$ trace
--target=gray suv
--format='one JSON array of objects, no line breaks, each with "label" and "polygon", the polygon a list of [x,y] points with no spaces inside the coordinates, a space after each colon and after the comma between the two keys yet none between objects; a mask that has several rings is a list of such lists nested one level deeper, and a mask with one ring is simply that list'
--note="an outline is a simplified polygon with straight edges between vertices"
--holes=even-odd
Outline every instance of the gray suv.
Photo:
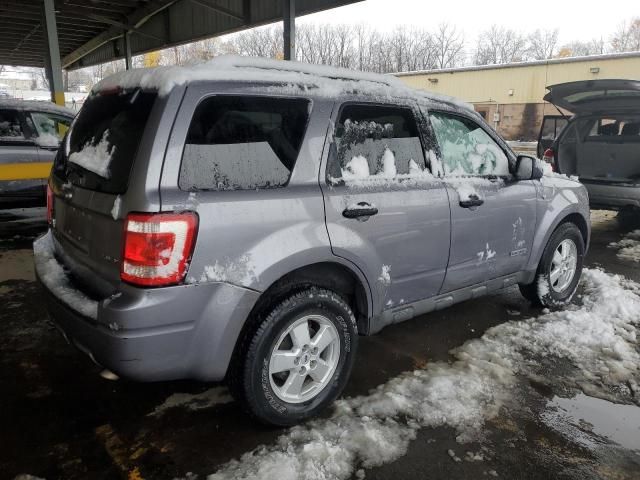
[{"label": "gray suv", "polygon": [[476,113],[460,103],[406,88],[394,78],[287,62],[228,59],[199,67],[176,67],[122,73],[97,85],[79,113],[58,154],[50,179],[49,232],[34,243],[35,261],[50,315],[67,340],[115,375],[143,381],[189,378],[210,381],[226,380],[235,396],[257,420],[278,425],[291,425],[312,416],[332,402],[345,387],[354,361],[359,335],[373,335],[388,325],[517,284],[529,300],[555,307],[569,302],[577,287],[590,233],[588,199],[583,186],[560,176],[543,177],[539,161],[515,154]]}]

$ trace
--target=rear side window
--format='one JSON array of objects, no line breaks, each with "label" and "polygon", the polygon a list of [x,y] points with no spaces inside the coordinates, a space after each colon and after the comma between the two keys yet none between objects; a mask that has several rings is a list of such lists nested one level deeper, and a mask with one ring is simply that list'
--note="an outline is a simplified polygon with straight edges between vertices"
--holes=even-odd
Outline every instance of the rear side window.
[{"label": "rear side window", "polygon": [[369,177],[384,177],[389,178],[423,172],[425,168],[425,159],[418,129],[413,112],[410,108],[376,105],[348,104],[342,108],[334,134],[335,143],[330,154],[327,170],[327,180],[331,183],[341,180],[357,180]]},{"label": "rear side window", "polygon": [[492,175],[505,176],[510,174],[508,157],[499,145],[477,124],[471,120],[464,117],[438,112],[432,112],[430,117],[440,148],[445,175],[463,175],[477,176]]},{"label": "rear side window", "polygon": [[227,190],[273,188],[286,186],[295,165],[307,125],[309,106],[309,100],[271,97],[233,96],[216,96],[205,99],[198,105],[191,122],[184,147],[179,180],[179,187],[184,190]]},{"label": "rear side window", "polygon": [[67,136],[65,148],[60,148],[54,165],[54,173],[61,178],[81,187],[106,193],[124,193],[127,188],[130,174],[139,145],[157,94],[137,90],[129,92],[95,95],[86,100]]},{"label": "rear side window", "polygon": [[0,141],[24,140],[25,136],[23,130],[17,110],[6,110],[2,109],[0,112]]}]

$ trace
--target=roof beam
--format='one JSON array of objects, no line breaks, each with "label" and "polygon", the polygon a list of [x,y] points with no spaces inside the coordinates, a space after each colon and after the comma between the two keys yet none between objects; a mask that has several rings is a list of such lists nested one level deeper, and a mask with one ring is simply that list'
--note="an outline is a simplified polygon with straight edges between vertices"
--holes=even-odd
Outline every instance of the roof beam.
[{"label": "roof beam", "polygon": [[[63,58],[62,63],[63,67],[67,67],[77,61],[84,56],[110,41],[122,35],[122,27],[111,26],[109,29],[98,35]],[[146,22],[149,18],[175,3],[179,0],[153,0],[127,17],[127,23],[133,25],[136,29]]]},{"label": "roof beam", "polygon": [[230,10],[220,6],[211,3],[207,0],[189,0],[195,4],[203,7],[214,12],[227,16],[238,21],[243,22],[245,17],[241,14],[238,14]]}]

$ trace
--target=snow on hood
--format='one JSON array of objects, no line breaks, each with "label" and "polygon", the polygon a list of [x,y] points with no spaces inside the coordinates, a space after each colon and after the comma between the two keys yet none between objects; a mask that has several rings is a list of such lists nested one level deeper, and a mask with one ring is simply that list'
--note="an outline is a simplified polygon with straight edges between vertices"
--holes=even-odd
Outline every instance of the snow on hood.
[{"label": "snow on hood", "polygon": [[232,55],[223,55],[205,63],[183,66],[156,67],[119,72],[101,81],[93,87],[92,93],[119,88],[124,89],[140,88],[157,90],[160,96],[167,95],[174,87],[197,81],[228,81],[281,83],[293,85],[303,85],[318,89],[316,93],[323,96],[334,97],[356,90],[360,92],[380,97],[402,97],[425,98],[453,105],[459,108],[474,110],[471,106],[454,98],[411,88],[394,76],[363,72],[342,68],[309,64],[301,62],[287,61]]}]

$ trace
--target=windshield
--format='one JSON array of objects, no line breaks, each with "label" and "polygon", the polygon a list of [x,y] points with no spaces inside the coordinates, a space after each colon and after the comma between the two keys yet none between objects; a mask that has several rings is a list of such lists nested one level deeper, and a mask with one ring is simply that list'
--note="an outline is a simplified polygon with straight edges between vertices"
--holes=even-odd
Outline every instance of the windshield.
[{"label": "windshield", "polygon": [[65,147],[59,150],[54,166],[54,173],[63,180],[84,188],[109,193],[124,193],[127,189],[130,172],[152,107],[157,95],[153,93],[137,90],[130,92],[111,94],[103,94],[92,96],[86,101],[74,122],[64,142]]}]

